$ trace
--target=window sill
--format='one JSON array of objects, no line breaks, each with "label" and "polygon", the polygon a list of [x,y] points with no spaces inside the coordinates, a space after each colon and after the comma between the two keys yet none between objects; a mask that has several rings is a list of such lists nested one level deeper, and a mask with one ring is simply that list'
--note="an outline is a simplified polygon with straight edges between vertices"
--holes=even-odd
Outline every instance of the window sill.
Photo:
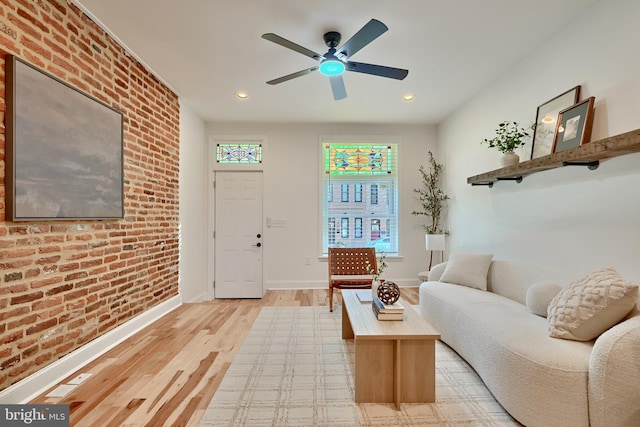
[{"label": "window sill", "polygon": [[[385,260],[393,262],[398,262],[403,261],[403,256],[397,254],[395,255],[386,254]],[[328,260],[328,256],[326,255],[320,255],[322,256],[318,256],[318,260],[322,262],[327,262]]]}]

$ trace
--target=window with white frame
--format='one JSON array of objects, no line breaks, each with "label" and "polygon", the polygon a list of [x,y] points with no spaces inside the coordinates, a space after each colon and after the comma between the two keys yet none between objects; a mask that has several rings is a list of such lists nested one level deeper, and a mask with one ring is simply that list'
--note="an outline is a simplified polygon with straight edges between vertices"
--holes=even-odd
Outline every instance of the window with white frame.
[{"label": "window with white frame", "polygon": [[363,187],[362,183],[358,183],[354,184],[354,193],[355,191],[354,197],[354,201],[357,202],[362,202],[363,200],[363,195],[362,190],[363,192]]},{"label": "window with white frame", "polygon": [[329,239],[328,244],[331,246],[335,245],[336,241],[336,223],[335,218],[330,218],[328,221],[328,235]]},{"label": "window with white frame", "polygon": [[354,220],[354,237],[357,238],[363,238],[363,218],[357,217]]},{"label": "window with white frame", "polygon": [[[325,255],[328,247],[375,247],[377,251],[393,255],[398,253],[397,218],[397,142],[391,141],[351,142],[347,140],[331,141],[324,139],[322,143],[322,204],[323,208],[322,221],[322,250]],[[331,197],[335,192],[342,194],[339,199]]]},{"label": "window with white frame", "polygon": [[349,239],[349,233],[350,223],[349,218],[344,218],[344,216],[341,220],[341,237],[345,239]]},{"label": "window with white frame", "polygon": [[378,184],[372,184],[370,187],[371,194],[370,197],[370,203],[373,205],[377,205],[378,203]]},{"label": "window with white frame", "polygon": [[342,184],[341,187],[341,202],[346,203],[350,202],[349,201],[349,185],[347,184]]}]

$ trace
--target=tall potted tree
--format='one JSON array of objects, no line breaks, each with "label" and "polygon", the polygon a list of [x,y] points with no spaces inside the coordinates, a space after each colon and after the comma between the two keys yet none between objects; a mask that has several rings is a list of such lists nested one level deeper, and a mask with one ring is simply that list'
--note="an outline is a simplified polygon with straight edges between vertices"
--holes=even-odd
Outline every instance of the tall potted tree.
[{"label": "tall potted tree", "polygon": [[414,210],[412,214],[418,216],[426,216],[426,222],[422,225],[426,233],[425,239],[426,249],[430,251],[429,271],[431,267],[433,259],[433,250],[445,250],[445,232],[442,227],[441,223],[443,211],[449,198],[441,188],[441,179],[444,168],[442,164],[437,163],[431,151],[428,151],[428,169],[422,165],[418,168],[422,178],[422,187],[413,190],[417,195],[422,206],[422,210]]}]

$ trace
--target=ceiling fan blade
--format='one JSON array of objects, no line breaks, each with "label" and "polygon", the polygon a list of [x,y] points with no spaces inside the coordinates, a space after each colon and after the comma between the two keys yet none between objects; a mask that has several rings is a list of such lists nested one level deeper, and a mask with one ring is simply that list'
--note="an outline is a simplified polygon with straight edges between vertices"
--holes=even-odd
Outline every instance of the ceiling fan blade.
[{"label": "ceiling fan blade", "polygon": [[346,70],[356,72],[368,74],[400,80],[403,80],[408,74],[408,70],[378,65],[349,61],[346,65]]},{"label": "ceiling fan blade", "polygon": [[372,19],[367,23],[363,27],[338,49],[338,53],[336,56],[340,57],[343,55],[349,58],[364,47],[388,30],[387,26],[381,22],[375,19]]},{"label": "ceiling fan blade", "polygon": [[316,66],[317,67],[313,67],[293,73],[279,78],[268,81],[266,83],[271,85],[275,85],[289,80],[309,74],[315,71],[319,68]]},{"label": "ceiling fan blade", "polygon": [[334,100],[340,100],[346,98],[347,96],[343,78],[341,74],[336,76],[331,76],[330,81],[333,94]]},{"label": "ceiling fan blade", "polygon": [[273,33],[266,33],[261,36],[265,39],[275,43],[284,47],[290,49],[319,61],[323,59],[323,56],[317,53],[299,45],[281,37]]}]

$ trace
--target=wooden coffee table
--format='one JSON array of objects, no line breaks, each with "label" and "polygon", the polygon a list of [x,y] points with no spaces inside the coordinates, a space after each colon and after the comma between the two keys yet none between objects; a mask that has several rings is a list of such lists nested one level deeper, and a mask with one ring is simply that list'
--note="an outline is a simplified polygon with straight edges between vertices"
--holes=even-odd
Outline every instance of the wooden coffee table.
[{"label": "wooden coffee table", "polygon": [[355,351],[355,402],[394,403],[399,411],[401,402],[410,403],[435,402],[435,341],[440,338],[440,333],[428,323],[407,303],[400,300],[404,308],[404,321],[378,321],[373,312],[370,302],[364,303],[359,300],[355,290],[342,290],[342,339],[354,339]]}]

